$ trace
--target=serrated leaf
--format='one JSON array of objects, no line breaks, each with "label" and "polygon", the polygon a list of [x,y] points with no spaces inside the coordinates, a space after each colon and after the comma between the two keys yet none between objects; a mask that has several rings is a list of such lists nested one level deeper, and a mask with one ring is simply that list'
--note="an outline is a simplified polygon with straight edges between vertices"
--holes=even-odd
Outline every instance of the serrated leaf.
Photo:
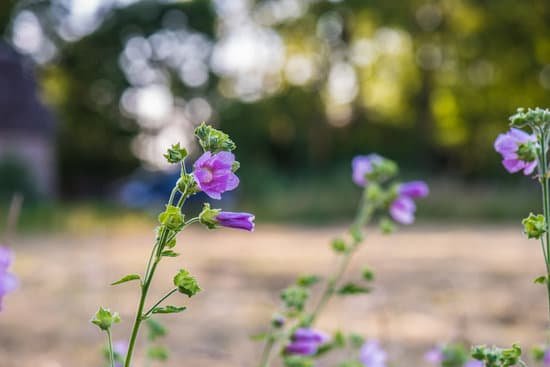
[{"label": "serrated leaf", "polygon": [[348,295],[361,294],[368,293],[370,292],[370,288],[365,287],[352,283],[347,283],[339,289],[338,289],[337,293],[341,295]]},{"label": "serrated leaf", "polygon": [[125,276],[119,280],[115,282],[111,283],[112,286],[117,285],[130,281],[137,280],[141,279],[140,275],[136,274],[131,274]]},{"label": "serrated leaf", "polygon": [[165,257],[176,257],[180,255],[180,254],[175,252],[171,250],[166,250],[161,253],[161,255]]},{"label": "serrated leaf", "polygon": [[152,313],[155,314],[164,314],[179,313],[185,310],[187,308],[185,307],[181,307],[169,305],[168,306],[162,307],[157,307],[153,309]]}]

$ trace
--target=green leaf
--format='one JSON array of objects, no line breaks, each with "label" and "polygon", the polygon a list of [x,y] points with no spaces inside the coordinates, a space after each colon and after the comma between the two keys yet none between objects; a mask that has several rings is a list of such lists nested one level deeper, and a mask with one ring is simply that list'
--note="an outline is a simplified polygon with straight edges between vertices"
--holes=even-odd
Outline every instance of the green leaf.
[{"label": "green leaf", "polygon": [[168,306],[162,307],[155,307],[152,312],[154,314],[164,314],[179,313],[185,310],[187,308],[185,307],[180,307],[169,305]]},{"label": "green leaf", "polygon": [[370,292],[370,288],[365,287],[352,283],[347,283],[338,290],[337,293],[341,295],[348,295],[361,294],[368,293]]},{"label": "green leaf", "polygon": [[340,331],[336,331],[333,336],[333,343],[335,346],[336,347],[341,348],[345,347],[346,344],[346,340],[344,334]]},{"label": "green leaf", "polygon": [[165,336],[167,333],[166,329],[161,323],[151,318],[146,320],[146,324],[148,328],[148,337],[147,335],[148,340],[152,342],[161,337]]},{"label": "green leaf", "polygon": [[320,281],[319,277],[315,275],[305,275],[307,276],[302,276],[297,279],[296,284],[299,286],[304,287],[308,287],[312,286]]},{"label": "green leaf", "polygon": [[369,282],[374,280],[375,276],[374,277],[374,273],[370,268],[366,267],[362,269],[362,277],[364,280]]},{"label": "green leaf", "polygon": [[250,336],[250,339],[253,341],[263,341],[267,339],[270,335],[270,334],[266,332],[262,332],[264,333],[261,333]]},{"label": "green leaf", "polygon": [[547,276],[543,275],[545,276],[540,276],[535,279],[534,278],[534,283],[539,284],[545,284],[549,281],[548,280]]},{"label": "green leaf", "polygon": [[131,274],[125,276],[119,280],[115,282],[111,283],[112,286],[117,285],[130,281],[137,280],[141,279],[140,275],[136,274]]},{"label": "green leaf", "polygon": [[173,280],[174,284],[178,289],[179,292],[191,297],[201,291],[201,289],[198,284],[196,280],[188,271],[184,269],[180,269],[180,271],[176,275]]},{"label": "green leaf", "polygon": [[312,359],[308,357],[304,357],[295,355],[291,355],[289,356],[285,356],[284,359],[284,363],[285,367],[314,367],[315,364],[313,359]]},{"label": "green leaf", "polygon": [[167,360],[169,356],[169,352],[168,351],[165,347],[159,346],[153,346],[148,348],[147,353],[147,357],[151,360],[161,361],[165,361]]},{"label": "green leaf", "polygon": [[175,252],[171,250],[166,250],[161,253],[161,256],[168,257],[176,257],[180,255],[180,254]]}]

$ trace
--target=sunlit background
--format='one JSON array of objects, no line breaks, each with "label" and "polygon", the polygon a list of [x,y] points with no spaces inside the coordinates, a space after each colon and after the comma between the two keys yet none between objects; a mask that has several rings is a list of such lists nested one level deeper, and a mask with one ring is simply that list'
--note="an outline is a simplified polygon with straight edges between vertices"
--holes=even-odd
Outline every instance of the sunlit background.
[{"label": "sunlit background", "polygon": [[[36,247],[36,236],[43,236],[53,248],[70,243],[75,234],[86,237],[87,244],[98,244],[105,232],[123,227],[127,234],[153,226],[153,218],[178,175],[162,156],[168,146],[179,141],[196,157],[199,152],[193,138],[193,129],[204,120],[226,131],[238,145],[240,188],[224,198],[225,208],[256,213],[259,230],[253,236],[261,236],[261,229],[301,239],[298,228],[314,232],[317,227],[331,225],[324,233],[327,243],[353,215],[359,193],[351,181],[350,162],[353,155],[377,152],[399,162],[405,179],[425,179],[431,186],[431,197],[419,203],[418,216],[422,234],[456,223],[475,226],[515,221],[537,208],[538,190],[530,178],[506,175],[492,146],[496,135],[507,128],[507,117],[518,107],[548,107],[550,99],[550,2],[541,0],[159,0],[1,0],[0,5],[0,170],[0,215],[16,191],[25,197],[18,232]],[[67,365],[55,354],[43,365],[53,367]],[[442,243],[450,247],[461,246],[458,237],[442,237]],[[286,282],[269,282],[273,295]],[[0,328],[0,341],[9,339]],[[32,267],[29,258],[21,267]]]}]

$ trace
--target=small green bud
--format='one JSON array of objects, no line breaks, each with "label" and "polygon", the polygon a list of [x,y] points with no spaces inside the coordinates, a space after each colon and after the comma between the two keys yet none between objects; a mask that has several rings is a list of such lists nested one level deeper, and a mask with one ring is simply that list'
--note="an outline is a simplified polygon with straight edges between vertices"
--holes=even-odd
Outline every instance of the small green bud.
[{"label": "small green bud", "polygon": [[537,107],[533,109],[530,108],[526,110],[523,108],[518,108],[516,113],[510,117],[510,125],[516,127],[523,127],[527,125],[532,128],[537,127],[546,128],[550,122],[550,110]]},{"label": "small green bud", "polygon": [[283,315],[279,314],[275,314],[272,318],[271,323],[272,327],[276,329],[279,329],[283,327],[285,323],[285,319]]},{"label": "small green bud", "polygon": [[201,289],[198,284],[196,280],[188,271],[184,269],[180,269],[180,271],[176,275],[173,280],[174,284],[178,289],[179,292],[191,297],[197,294]]},{"label": "small green bud", "polygon": [[178,163],[184,160],[188,154],[186,149],[181,147],[179,143],[178,143],[174,145],[173,145],[169,148],[167,152],[164,156],[170,164],[171,163]]},{"label": "small green bud", "polygon": [[347,252],[348,248],[344,240],[340,238],[337,238],[332,241],[331,246],[335,253],[343,253]]},{"label": "small green bud", "polygon": [[396,231],[396,227],[395,223],[391,220],[387,218],[382,218],[379,223],[379,227],[382,233],[385,234],[391,234],[395,232]]},{"label": "small green bud", "polygon": [[528,141],[528,142],[520,144],[518,148],[517,154],[519,159],[526,162],[532,162],[536,160],[537,158],[537,154],[538,144],[535,142]]},{"label": "small green bud", "polygon": [[309,297],[309,292],[306,288],[298,286],[291,286],[282,291],[281,295],[281,299],[282,299],[286,307],[290,309],[295,309],[301,311],[304,309],[305,303]]},{"label": "small green bud", "polygon": [[539,239],[546,231],[546,226],[545,217],[541,214],[536,215],[531,212],[528,217],[523,219],[522,223],[524,227],[524,232],[530,240],[532,238]]},{"label": "small green bud", "polygon": [[191,189],[196,186],[196,183],[192,174],[183,174],[179,179],[177,183],[178,190],[183,193],[185,193],[188,195],[193,193]]},{"label": "small green bud", "polygon": [[91,322],[97,326],[102,330],[106,331],[110,329],[112,325],[121,321],[120,317],[117,312],[111,313],[110,309],[105,309],[100,307]]},{"label": "small green bud", "polygon": [[235,143],[230,139],[228,135],[219,130],[215,129],[207,124],[203,123],[195,129],[195,135],[198,139],[200,144],[204,151],[209,151],[213,153],[216,153],[220,151],[233,151],[236,147]]},{"label": "small green bud", "polygon": [[362,269],[362,277],[364,280],[369,282],[374,280],[375,276],[374,273],[370,268],[366,267]]},{"label": "small green bud", "polygon": [[181,208],[171,205],[167,205],[165,211],[160,214],[158,219],[160,223],[170,230],[178,232],[183,228],[185,222],[184,220],[184,216],[181,212]]},{"label": "small green bud", "polygon": [[216,218],[217,216],[221,211],[221,209],[211,209],[210,205],[209,203],[205,203],[203,207],[203,209],[199,215],[199,219],[200,223],[204,225],[208,228],[211,229],[215,229],[217,226],[218,222]]}]

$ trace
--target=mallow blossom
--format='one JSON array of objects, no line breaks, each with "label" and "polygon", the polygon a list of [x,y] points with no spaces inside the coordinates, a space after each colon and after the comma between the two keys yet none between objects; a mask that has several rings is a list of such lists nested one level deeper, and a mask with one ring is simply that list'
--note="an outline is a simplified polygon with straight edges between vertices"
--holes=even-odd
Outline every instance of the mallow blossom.
[{"label": "mallow blossom", "polygon": [[6,247],[0,246],[0,312],[2,308],[2,300],[4,296],[8,293],[13,291],[17,288],[18,282],[16,278],[13,274],[8,272],[8,269],[11,265],[13,261],[13,254],[11,250]]},{"label": "mallow blossom", "polygon": [[397,222],[403,224],[413,224],[415,217],[416,206],[414,199],[426,197],[429,193],[429,189],[426,183],[422,181],[411,181],[400,185],[397,189],[397,196],[390,205],[389,210],[390,216]]},{"label": "mallow blossom", "polygon": [[537,166],[536,156],[532,150],[536,143],[536,137],[516,128],[512,128],[507,133],[499,135],[495,141],[494,146],[495,150],[503,156],[502,164],[509,173],[515,173],[523,170],[524,175],[531,175]]},{"label": "mallow blossom", "polygon": [[386,352],[381,348],[378,341],[373,340],[365,342],[361,348],[360,353],[359,359],[363,366],[368,367],[386,367],[387,356]]},{"label": "mallow blossom", "polygon": [[231,152],[223,151],[213,154],[207,151],[194,163],[194,168],[193,175],[199,188],[210,197],[214,199],[221,199],[221,193],[235,189],[239,184],[239,179],[234,173],[232,169],[235,162],[235,156]]},{"label": "mallow blossom", "polygon": [[215,219],[220,226],[239,229],[243,229],[249,231],[253,231],[255,226],[254,222],[255,216],[251,214],[242,212],[230,212],[222,211],[216,215]]},{"label": "mallow blossom", "polygon": [[310,356],[316,354],[320,346],[321,346],[329,341],[328,335],[323,332],[309,328],[298,328],[292,336],[290,344],[285,347],[285,352],[289,354],[305,356]]},{"label": "mallow blossom", "polygon": [[352,163],[352,179],[354,183],[361,187],[365,187],[368,183],[366,176],[372,172],[375,164],[381,162],[383,158],[376,154],[370,154],[368,155],[360,155],[353,158]]}]

